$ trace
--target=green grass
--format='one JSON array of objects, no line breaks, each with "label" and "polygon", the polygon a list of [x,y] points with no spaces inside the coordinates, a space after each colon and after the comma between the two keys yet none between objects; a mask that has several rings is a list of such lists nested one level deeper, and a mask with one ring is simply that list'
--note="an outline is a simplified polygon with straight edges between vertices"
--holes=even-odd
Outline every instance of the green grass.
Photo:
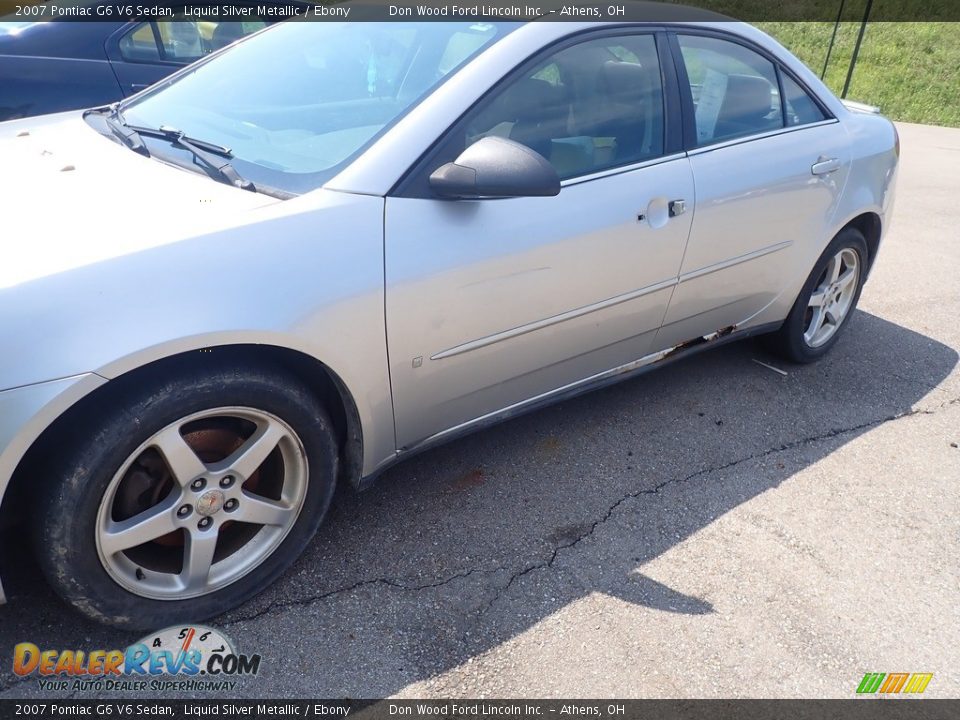
[{"label": "green grass", "polygon": [[[847,98],[879,106],[885,114],[896,120],[959,127],[960,123],[960,22],[931,22],[937,20],[957,20],[959,0],[874,0],[871,17]],[[706,8],[755,24],[778,39],[819,75],[823,67],[841,0],[787,0],[780,2],[765,0],[665,0]],[[825,81],[839,95],[842,90],[867,0],[845,0],[843,17]],[[756,22],[761,19],[778,18],[781,22]],[[924,22],[901,22],[920,18]]]},{"label": "green grass", "polygon": [[[911,122],[960,127],[960,23],[913,22],[909,23],[871,22],[867,28],[847,98],[879,106],[884,114],[896,120]],[[756,24],[781,42],[820,76],[835,23],[830,22],[762,22]],[[843,87],[859,28],[859,22],[841,23],[825,80],[826,84],[839,96]]]}]

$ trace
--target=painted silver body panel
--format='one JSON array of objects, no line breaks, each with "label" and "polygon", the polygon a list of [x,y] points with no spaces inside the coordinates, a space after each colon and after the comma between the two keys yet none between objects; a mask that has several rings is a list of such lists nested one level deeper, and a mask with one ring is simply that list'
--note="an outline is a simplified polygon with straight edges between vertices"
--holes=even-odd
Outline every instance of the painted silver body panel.
[{"label": "painted silver body panel", "polygon": [[[797,128],[744,142],[736,142],[691,153],[690,160],[697,191],[695,220],[676,291],[657,341],[658,349],[669,347],[712,329],[742,325],[776,300],[803,267],[803,279],[823,249],[825,235],[833,219],[848,175],[849,147],[836,122]],[[839,171],[823,177],[812,176],[811,167],[820,156],[839,157],[844,165]]]},{"label": "painted silver body panel", "polygon": [[[26,450],[64,410],[112,379],[167,356],[225,345],[270,345],[298,351],[325,363],[350,392],[359,414],[363,443],[362,475],[371,476],[413,448],[511,414],[551,397],[655,363],[680,344],[734,326],[741,331],[771,327],[785,318],[818,255],[841,227],[863,212],[877,213],[885,232],[896,179],[895,130],[879,115],[850,111],[806,68],[761,31],[735,22],[706,25],[742,36],[774,53],[819,96],[837,119],[664,158],[657,162],[565,182],[559,197],[448,202],[390,196],[390,191],[435,140],[511,69],[554,41],[604,24],[535,22],[518,29],[475,58],[384,134],[325,187],[287,201],[249,193],[132,153],[89,128],[77,112],[0,124],[1,196],[8,209],[0,278],[0,331],[8,351],[0,355],[0,499]],[[810,172],[822,157],[838,158],[839,169],[822,177]],[[684,199],[688,211],[671,219],[668,203]]]},{"label": "painted silver body panel", "polygon": [[[11,389],[0,392],[0,482],[0,498],[3,493],[19,461],[28,450],[33,441],[51,424],[84,395],[107,383],[106,379],[93,374],[85,374]],[[0,577],[0,603],[6,601],[2,581]]]},{"label": "painted silver body panel", "polygon": [[[398,445],[408,447],[435,433],[646,355],[664,316],[682,260],[692,214],[668,218],[669,200],[692,197],[693,185],[688,159],[682,157],[566,186],[557,197],[460,202],[426,199],[388,198],[386,217],[386,304]],[[423,357],[421,367],[412,367],[414,357]]]},{"label": "painted silver body panel", "polygon": [[[383,198],[319,190],[286,202],[239,190],[132,153],[92,131],[77,115],[70,115],[46,126],[24,121],[0,125],[0,153],[23,167],[0,178],[0,195],[31,221],[17,224],[0,272],[0,326],[11,344],[11,351],[0,355],[0,387],[16,387],[90,371],[110,379],[163,357],[221,345],[264,344],[287,348],[321,359],[351,389],[362,421],[367,472],[394,455],[395,448],[383,321]],[[32,129],[28,137],[16,137],[23,125]],[[0,495],[10,475],[0,474]]]}]

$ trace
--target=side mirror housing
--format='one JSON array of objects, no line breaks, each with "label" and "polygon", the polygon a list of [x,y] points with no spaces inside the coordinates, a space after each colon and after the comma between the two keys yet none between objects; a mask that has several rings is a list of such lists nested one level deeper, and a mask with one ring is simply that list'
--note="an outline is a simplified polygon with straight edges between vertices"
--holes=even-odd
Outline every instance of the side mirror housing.
[{"label": "side mirror housing", "polygon": [[540,154],[522,144],[506,139],[492,136],[483,138],[471,145],[452,163],[445,164],[432,173],[429,179],[430,188],[440,197],[454,199],[468,199],[549,196],[557,196],[560,191],[560,178],[553,166]]}]

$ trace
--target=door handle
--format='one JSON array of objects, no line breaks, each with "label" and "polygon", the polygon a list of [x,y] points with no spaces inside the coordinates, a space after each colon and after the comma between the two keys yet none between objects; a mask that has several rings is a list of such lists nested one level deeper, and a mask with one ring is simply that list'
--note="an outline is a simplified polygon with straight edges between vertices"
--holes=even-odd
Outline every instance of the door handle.
[{"label": "door handle", "polygon": [[841,164],[839,159],[835,158],[826,158],[821,156],[816,163],[812,165],[811,170],[812,174],[820,176],[827,175],[836,171],[840,168]]},{"label": "door handle", "polygon": [[667,225],[671,218],[684,214],[686,211],[686,202],[682,199],[667,201],[662,196],[651,200],[646,209],[639,212],[636,217],[638,222],[647,222],[652,229],[659,229]]}]

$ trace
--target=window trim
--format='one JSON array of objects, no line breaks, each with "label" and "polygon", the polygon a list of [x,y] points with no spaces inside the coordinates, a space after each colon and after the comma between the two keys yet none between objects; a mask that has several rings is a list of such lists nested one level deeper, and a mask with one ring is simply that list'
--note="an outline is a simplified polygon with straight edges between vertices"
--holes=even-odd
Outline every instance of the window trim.
[{"label": "window trim", "polygon": [[[667,161],[683,155],[682,98],[673,58],[669,48],[666,28],[661,25],[642,26],[634,25],[616,25],[599,29],[591,28],[563,37],[541,48],[503,75],[464,112],[452,122],[444,131],[410,167],[390,190],[385,197],[442,200],[430,191],[428,182],[430,170],[451,139],[451,135],[507,86],[553,55],[575,45],[609,37],[649,35],[654,39],[660,71],[664,109],[664,152],[658,157],[567,178],[561,181],[561,188],[605,178]],[[495,202],[499,198],[484,198],[482,202]]]},{"label": "window trim", "polygon": [[808,124],[787,127],[766,132],[729,139],[712,144],[691,148],[685,152],[689,157],[693,157],[710,152],[734,146],[813,128],[830,125],[838,124],[839,120],[832,118]]},{"label": "window trim", "polygon": [[[840,122],[814,91],[783,64],[783,60],[766,49],[741,36],[718,29],[687,27],[670,27],[667,32],[682,102],[684,141],[684,149],[691,155],[804,129]],[[736,44],[761,56],[774,65],[784,127],[776,129],[703,144],[697,142],[695,115],[691,87],[679,40],[680,35],[710,37]],[[787,125],[786,102],[783,90],[782,73],[792,80],[810,97],[823,113],[825,120],[793,126]]]},{"label": "window trim", "polygon": [[783,77],[783,70],[780,63],[775,63],[774,67],[777,84],[778,97],[780,105],[782,118],[784,127],[788,127],[787,106],[784,90]]},{"label": "window trim", "polygon": [[561,188],[577,185],[613,176],[629,173],[646,168],[671,162],[687,157],[687,153],[682,150],[653,158],[625,165],[621,165],[561,180]]}]

